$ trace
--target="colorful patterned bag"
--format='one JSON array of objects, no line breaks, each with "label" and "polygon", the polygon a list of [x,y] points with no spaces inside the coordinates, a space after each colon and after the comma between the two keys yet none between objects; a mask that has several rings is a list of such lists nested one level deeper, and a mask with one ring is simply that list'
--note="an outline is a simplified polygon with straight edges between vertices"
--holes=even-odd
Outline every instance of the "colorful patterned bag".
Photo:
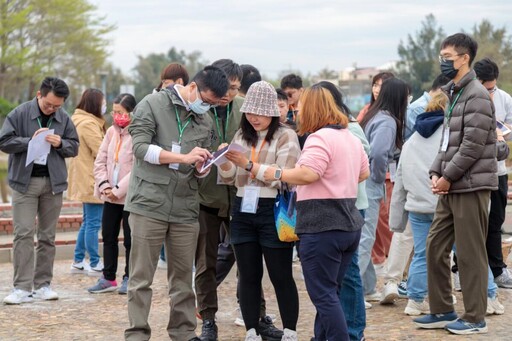
[{"label": "colorful patterned bag", "polygon": [[299,240],[299,239],[295,232],[297,214],[296,207],[296,192],[289,190],[287,185],[282,185],[281,189],[278,193],[274,209],[275,223],[278,236],[282,242],[293,242]]}]

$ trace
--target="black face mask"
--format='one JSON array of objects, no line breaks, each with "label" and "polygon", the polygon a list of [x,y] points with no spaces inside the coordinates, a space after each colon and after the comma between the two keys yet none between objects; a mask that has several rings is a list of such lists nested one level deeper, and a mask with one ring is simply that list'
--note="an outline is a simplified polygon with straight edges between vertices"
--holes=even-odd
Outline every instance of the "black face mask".
[{"label": "black face mask", "polygon": [[442,61],[440,64],[441,73],[450,79],[451,79],[455,78],[458,72],[458,70],[454,68],[454,61],[452,60],[444,60],[446,61]]}]

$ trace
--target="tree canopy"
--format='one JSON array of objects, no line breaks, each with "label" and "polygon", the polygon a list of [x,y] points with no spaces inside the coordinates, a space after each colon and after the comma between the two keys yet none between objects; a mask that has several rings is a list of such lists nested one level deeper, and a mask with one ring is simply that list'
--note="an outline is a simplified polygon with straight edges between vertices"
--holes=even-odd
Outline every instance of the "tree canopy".
[{"label": "tree canopy", "polygon": [[116,27],[105,23],[105,18],[97,15],[95,6],[85,0],[4,0],[0,5],[0,96],[12,102],[19,102],[27,99],[34,95],[40,81],[47,75],[57,76],[63,79],[73,88],[77,89],[96,85],[98,74],[106,63],[108,41],[106,35]]}]

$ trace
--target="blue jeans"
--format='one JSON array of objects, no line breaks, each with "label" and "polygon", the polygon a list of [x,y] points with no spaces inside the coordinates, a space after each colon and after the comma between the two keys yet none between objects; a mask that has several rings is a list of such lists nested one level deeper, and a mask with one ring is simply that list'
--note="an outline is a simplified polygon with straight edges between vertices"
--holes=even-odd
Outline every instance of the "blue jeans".
[{"label": "blue jeans", "polygon": [[426,297],[428,293],[427,280],[426,244],[428,233],[434,217],[434,214],[428,214],[409,212],[409,220],[413,236],[414,246],[414,254],[410,265],[407,286],[407,291],[409,299],[419,302],[423,301]]},{"label": "blue jeans", "polygon": [[373,264],[371,260],[371,254],[373,246],[375,242],[377,224],[379,214],[380,202],[385,194],[384,183],[375,183],[370,177],[366,181],[366,190],[368,198],[369,207],[365,210],[365,223],[363,227],[358,251],[359,255],[359,266],[365,294],[366,295],[374,293],[377,281],[377,278]]},{"label": "blue jeans", "polygon": [[[359,341],[363,338],[366,325],[366,312],[364,302],[364,293],[358,262],[358,252],[356,251],[353,255],[350,263],[346,271],[344,278],[337,280],[340,286],[338,294],[343,311],[344,311],[348,329],[348,333],[351,341]],[[364,219],[364,210],[359,210]]]},{"label": "blue jeans", "polygon": [[301,244],[299,251],[306,287],[311,300],[315,306],[317,313],[315,318],[314,331],[316,340],[343,341],[349,340],[347,325],[344,312],[338,296],[339,286],[338,281],[343,279],[347,269],[357,248],[361,231],[349,232],[336,230],[317,233],[300,234]]},{"label": "blue jeans", "polygon": [[101,223],[103,207],[103,204],[83,203],[83,221],[78,233],[75,250],[74,259],[75,262],[80,262],[84,260],[86,252],[89,254],[91,267],[95,267],[98,263],[100,259],[98,251],[98,234],[101,227]]}]

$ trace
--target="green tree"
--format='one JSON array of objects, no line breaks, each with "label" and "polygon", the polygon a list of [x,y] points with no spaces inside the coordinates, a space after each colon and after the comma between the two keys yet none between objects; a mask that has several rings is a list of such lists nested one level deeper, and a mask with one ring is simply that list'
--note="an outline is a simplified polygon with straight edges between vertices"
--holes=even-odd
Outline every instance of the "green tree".
[{"label": "green tree", "polygon": [[512,40],[505,27],[495,28],[489,20],[483,19],[479,24],[475,24],[472,30],[471,34],[478,43],[478,52],[475,61],[477,61],[483,58],[489,58],[498,64],[500,71],[500,75],[498,81],[500,88],[510,93],[512,92],[512,68],[509,66],[512,65]]},{"label": "green tree", "polygon": [[338,74],[335,70],[329,69],[327,66],[325,67],[319,71],[316,77],[319,81],[324,80],[331,80],[336,79],[338,78]]},{"label": "green tree", "polygon": [[407,43],[400,41],[398,48],[399,60],[396,71],[399,77],[405,80],[411,85],[414,97],[421,95],[422,91],[428,89],[436,76],[440,73],[438,61],[439,49],[440,45],[445,37],[445,34],[441,26],[439,26],[433,14],[428,14],[422,24],[421,29],[413,36],[409,34],[407,39]]},{"label": "green tree", "polygon": [[139,55],[137,64],[133,69],[135,73],[135,97],[139,100],[152,91],[157,86],[160,81],[160,75],[162,70],[170,63],[179,63],[185,66],[191,78],[200,70],[209,63],[202,58],[202,52],[198,51],[193,51],[189,54],[183,50],[179,51],[173,46],[166,54],[162,53],[151,53],[146,56]]},{"label": "green tree", "polygon": [[[4,97],[14,102],[25,100],[34,95],[39,82],[47,75],[53,75],[65,79],[73,90],[91,86],[98,86],[96,82],[96,76],[106,62],[108,41],[105,36],[114,29],[113,25],[105,24],[105,17],[98,16],[95,12],[97,8],[86,0],[6,0],[0,7],[0,70],[3,62],[5,71],[0,79],[0,91],[4,92]],[[20,57],[13,60],[12,55]]]}]

